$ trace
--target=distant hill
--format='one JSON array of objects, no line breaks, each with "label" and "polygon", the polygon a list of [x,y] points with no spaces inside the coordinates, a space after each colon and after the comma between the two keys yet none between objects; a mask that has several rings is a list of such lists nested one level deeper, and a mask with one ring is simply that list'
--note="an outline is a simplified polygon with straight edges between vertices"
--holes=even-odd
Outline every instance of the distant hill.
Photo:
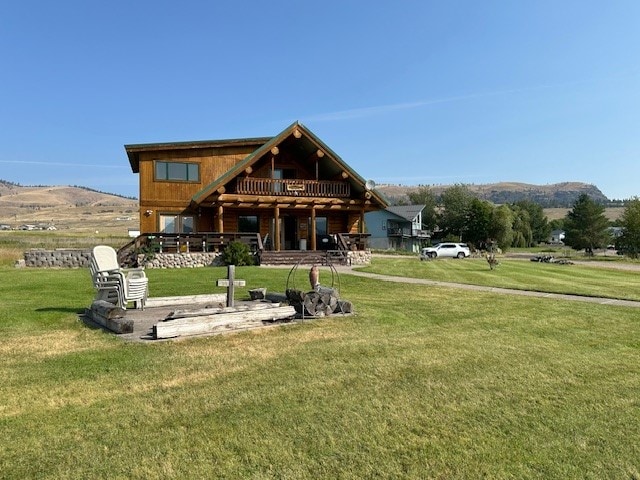
[{"label": "distant hill", "polygon": [[16,228],[23,224],[52,225],[59,229],[66,229],[94,231],[112,231],[126,234],[128,228],[136,228],[138,224],[138,200],[77,186],[24,186],[2,180],[0,180],[0,223]]},{"label": "distant hill", "polygon": [[[567,182],[545,185],[539,185],[511,182],[476,185],[464,185],[479,198],[497,204],[512,203],[523,200],[528,200],[540,205],[544,208],[571,208],[579,196],[584,193],[593,200],[604,205],[612,203],[596,186],[579,182]],[[382,184],[375,188],[385,195],[393,204],[408,203],[408,194],[418,190],[419,186],[406,186]],[[440,185],[436,186],[427,186],[437,197],[445,190],[454,185]]]},{"label": "distant hill", "polygon": [[84,206],[117,206],[124,205],[129,206],[138,204],[137,199],[129,198],[109,193],[101,192],[84,187],[74,186],[23,186],[0,179],[0,207],[40,207],[71,206],[75,207]]},{"label": "distant hill", "polygon": [[[139,200],[77,186],[23,186],[0,179],[0,209],[12,208],[31,209],[58,207],[108,206],[113,207],[137,207]],[[511,182],[476,185],[464,185],[479,198],[496,204],[513,203],[522,200],[530,200],[546,208],[571,208],[580,194],[585,193],[596,202],[606,205],[612,202],[595,186],[578,182],[568,182],[545,185],[539,185]],[[382,193],[394,204],[408,203],[408,193],[418,190],[419,186],[410,186],[382,184],[375,188]],[[445,190],[454,185],[439,185],[435,186],[427,186],[435,195],[439,195]]]},{"label": "distant hill", "polygon": [[[0,179],[0,223],[11,225],[14,229],[23,224],[54,225],[59,229],[70,229],[74,231],[106,231],[124,233],[139,226],[139,200],[77,186],[23,186]],[[562,217],[582,192],[594,199],[606,206],[612,202],[595,186],[577,182],[569,182],[543,186],[520,183],[503,183],[465,186],[480,198],[497,204],[510,203],[525,199],[534,201],[558,218]],[[394,204],[408,203],[407,193],[417,190],[419,186],[383,185],[375,187]],[[437,195],[453,185],[427,186]],[[619,212],[610,214],[609,218],[617,218]]]}]

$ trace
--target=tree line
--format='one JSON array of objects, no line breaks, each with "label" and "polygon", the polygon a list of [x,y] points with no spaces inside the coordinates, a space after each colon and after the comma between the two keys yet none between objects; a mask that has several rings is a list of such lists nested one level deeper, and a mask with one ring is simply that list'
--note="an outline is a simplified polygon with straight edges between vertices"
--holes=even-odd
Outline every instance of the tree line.
[{"label": "tree line", "polygon": [[[614,242],[619,250],[635,259],[640,253],[640,200],[636,197],[625,202],[625,210],[618,222],[612,223],[604,216],[604,207],[585,194],[581,194],[563,219],[548,221],[542,206],[528,199],[499,205],[477,198],[465,185],[456,185],[447,189],[437,196],[427,187],[423,186],[408,194],[410,203],[427,206],[423,211],[423,229],[433,232],[433,238],[451,241],[464,241],[481,250],[491,250],[496,247],[504,251],[514,247],[532,247],[548,241],[552,230],[563,230],[565,234],[564,243],[577,250],[583,250],[590,255],[595,249],[602,248]],[[611,226],[620,226],[622,234],[615,239],[610,235]]]}]

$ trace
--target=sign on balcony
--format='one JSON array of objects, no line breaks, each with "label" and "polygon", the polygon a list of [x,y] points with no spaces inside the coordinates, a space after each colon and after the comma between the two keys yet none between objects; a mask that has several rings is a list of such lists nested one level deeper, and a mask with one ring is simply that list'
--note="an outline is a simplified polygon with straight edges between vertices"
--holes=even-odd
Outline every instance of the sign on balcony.
[{"label": "sign on balcony", "polygon": [[287,191],[296,192],[301,192],[305,190],[305,185],[303,184],[295,184],[287,183],[286,185],[286,189]]}]

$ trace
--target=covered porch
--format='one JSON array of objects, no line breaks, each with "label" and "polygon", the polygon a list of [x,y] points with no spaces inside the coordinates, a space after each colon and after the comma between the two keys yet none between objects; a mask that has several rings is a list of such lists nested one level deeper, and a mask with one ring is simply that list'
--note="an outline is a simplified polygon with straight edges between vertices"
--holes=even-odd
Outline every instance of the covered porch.
[{"label": "covered porch", "polygon": [[207,216],[208,211],[212,213],[214,231],[221,233],[229,232],[258,233],[263,240],[263,248],[270,251],[293,250],[325,250],[338,248],[338,234],[363,234],[364,216],[363,211],[345,209],[343,202],[335,203],[317,204],[305,198],[295,198],[291,203],[279,202],[268,203],[257,200],[254,204],[247,201],[236,203],[223,204],[211,209],[203,209],[201,215]]},{"label": "covered porch", "polygon": [[262,264],[265,258],[269,264],[284,264],[301,262],[326,264],[335,263],[351,263],[350,257],[356,252],[364,252],[368,250],[368,234],[357,234],[339,233],[335,235],[335,243],[331,243],[331,248],[313,251],[297,250],[284,250],[276,251],[265,249],[264,239],[260,233],[248,233],[236,232],[166,233],[161,232],[142,234],[118,250],[118,262],[124,266],[136,266],[140,255],[177,254],[181,256],[186,255],[206,253],[219,254],[232,242],[240,242],[248,246],[255,258],[257,264]]}]

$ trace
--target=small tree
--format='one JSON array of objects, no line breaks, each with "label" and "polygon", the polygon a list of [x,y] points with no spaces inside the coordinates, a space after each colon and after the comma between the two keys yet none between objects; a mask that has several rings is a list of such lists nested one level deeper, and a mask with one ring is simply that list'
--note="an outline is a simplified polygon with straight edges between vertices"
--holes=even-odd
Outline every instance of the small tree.
[{"label": "small tree", "polygon": [[456,235],[461,240],[465,229],[471,203],[474,197],[467,187],[463,185],[455,185],[446,189],[441,196],[441,201],[443,209],[439,216],[439,226],[448,234]]},{"label": "small tree", "polygon": [[[528,200],[522,200],[515,203],[514,210],[526,211],[528,214],[527,223],[528,221],[528,229],[531,234],[530,242],[526,246],[533,246],[548,239],[551,232],[551,228],[545,215],[543,209],[540,205]],[[526,238],[527,234],[522,236]]]},{"label": "small tree", "polygon": [[491,237],[490,232],[493,213],[493,207],[489,202],[475,198],[471,202],[468,210],[466,226],[465,240],[472,243],[477,247],[481,249],[487,249],[487,245]]},{"label": "small tree", "polygon": [[566,215],[564,224],[565,228],[565,243],[576,250],[585,249],[586,255],[593,255],[594,248],[600,248],[607,244],[610,236],[607,230],[609,225],[608,221],[604,215],[604,207],[596,203],[585,194],[581,194],[576,201],[572,210]]},{"label": "small tree", "polygon": [[234,265],[239,266],[254,265],[254,259],[247,245],[239,241],[231,241],[222,252],[222,260],[225,265]]},{"label": "small tree", "polygon": [[638,258],[640,255],[640,199],[635,197],[626,203],[625,209],[621,217],[620,225],[623,229],[623,233],[618,239],[616,243],[617,248],[632,258]]},{"label": "small tree", "polygon": [[531,228],[530,216],[528,211],[519,207],[514,205],[513,207],[514,219],[512,228],[513,230],[513,235],[512,246],[517,248],[530,247],[533,243],[533,234]]},{"label": "small tree", "polygon": [[514,235],[513,228],[514,218],[514,214],[508,205],[504,204],[494,209],[491,225],[490,234],[491,238],[496,241],[498,246],[501,250],[506,251],[511,246]]}]

